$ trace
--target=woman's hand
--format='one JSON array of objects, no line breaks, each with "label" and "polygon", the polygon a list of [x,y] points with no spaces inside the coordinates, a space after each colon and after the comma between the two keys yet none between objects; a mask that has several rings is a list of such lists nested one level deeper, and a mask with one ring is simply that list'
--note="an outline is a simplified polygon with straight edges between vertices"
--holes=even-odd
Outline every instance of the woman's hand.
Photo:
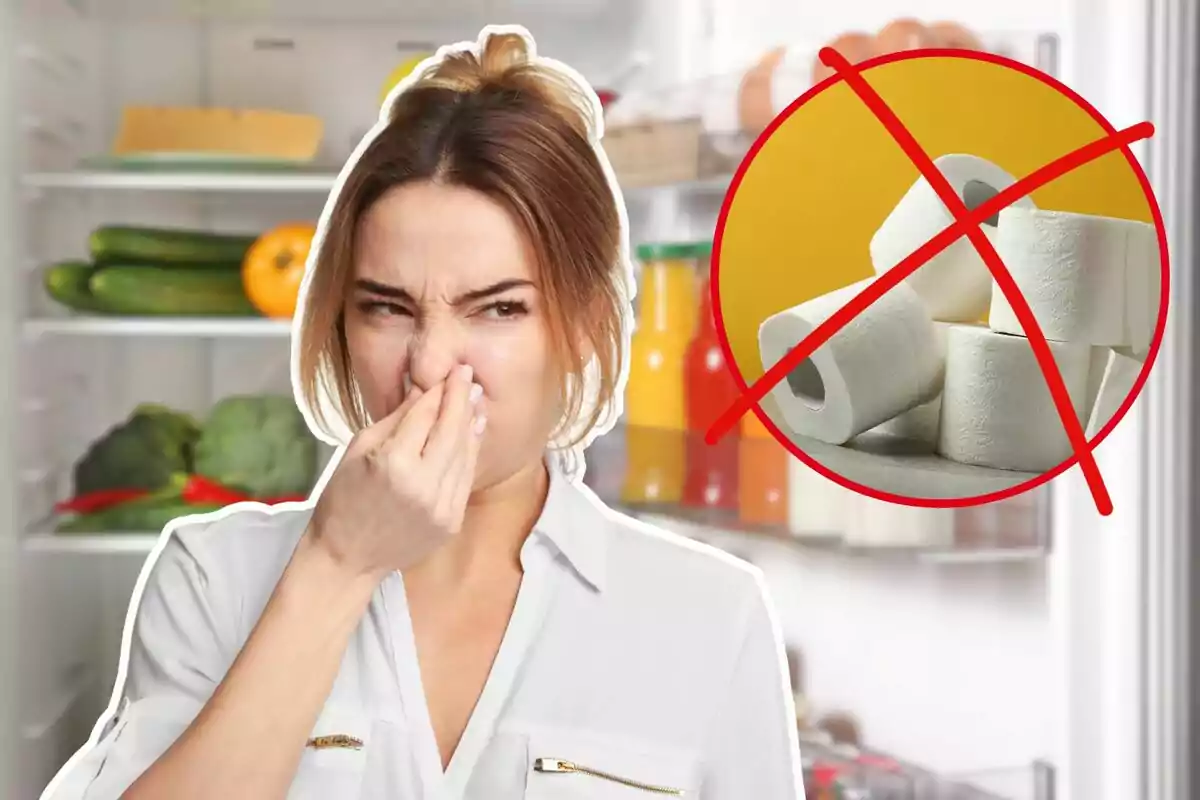
[{"label": "woman's hand", "polygon": [[[427,393],[411,392],[399,409],[355,436],[318,501],[311,522],[237,657],[227,668],[220,631],[209,627],[205,589],[198,583],[182,593],[174,583],[151,590],[151,619],[167,620],[156,628],[143,624],[144,605],[138,610],[138,637],[157,629],[163,641],[137,640],[135,647],[181,661],[165,673],[155,667],[136,679],[143,690],[189,697],[202,686],[216,684],[202,709],[173,743],[148,735],[142,744],[116,743],[128,764],[154,762],[142,772],[115,773],[137,778],[122,797],[132,800],[283,797],[295,780],[305,743],[335,682],[348,646],[383,576],[418,563],[460,529],[474,478],[482,408],[470,370],[464,368]],[[151,579],[158,581],[187,578],[186,563],[175,563],[174,571]],[[156,663],[155,658],[130,661],[131,675],[137,664]],[[176,546],[174,559],[187,551]],[[163,596],[175,598],[165,607]]]},{"label": "woman's hand", "polygon": [[425,393],[414,387],[397,410],[360,432],[352,441],[320,497],[307,534],[339,564],[354,573],[380,579],[389,572],[407,569],[425,558],[460,530],[474,478],[479,442],[487,419],[483,414],[480,387],[474,383],[471,367],[462,365],[447,380]]}]

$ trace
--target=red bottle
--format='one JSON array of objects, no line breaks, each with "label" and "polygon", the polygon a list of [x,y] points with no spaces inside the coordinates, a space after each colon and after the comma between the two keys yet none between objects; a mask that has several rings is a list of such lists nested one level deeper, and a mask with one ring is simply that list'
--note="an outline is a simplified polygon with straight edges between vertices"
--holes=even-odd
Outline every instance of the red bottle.
[{"label": "red bottle", "polygon": [[682,502],[687,506],[734,510],[738,507],[738,438],[734,435],[727,435],[714,445],[704,442],[705,433],[719,415],[729,408],[740,395],[726,361],[716,330],[709,280],[702,281],[696,331],[688,347],[685,360],[686,410],[688,430],[687,453],[687,469]]}]

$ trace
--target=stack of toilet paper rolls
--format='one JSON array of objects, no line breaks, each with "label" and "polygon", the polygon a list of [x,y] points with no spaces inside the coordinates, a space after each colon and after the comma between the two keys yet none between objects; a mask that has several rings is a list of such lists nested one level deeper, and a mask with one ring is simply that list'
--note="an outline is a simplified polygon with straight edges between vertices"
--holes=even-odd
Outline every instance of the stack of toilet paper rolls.
[{"label": "stack of toilet paper rolls", "polygon": [[[927,262],[826,342],[771,393],[785,427],[797,435],[840,446],[863,434],[886,434],[922,443],[948,461],[1006,470],[1043,473],[1072,456],[1062,421],[1019,321],[973,244],[964,236]],[[1133,387],[1153,341],[1159,310],[1162,271],[1155,226],[1143,222],[1040,209],[1026,196],[981,225],[1027,301],[1047,341],[1081,423],[1090,439],[1109,422]],[[793,459],[791,485],[792,531],[799,536],[842,534],[852,545],[937,546],[953,542],[953,510],[908,507],[871,499],[846,490]],[[870,253],[876,276],[883,274],[955,221],[952,215],[922,176],[904,195],[871,239]],[[763,368],[770,367],[876,278],[867,279],[771,316],[758,330]],[[1016,181],[1010,174],[988,160],[968,155],[945,155],[934,162],[967,207],[974,208]]]}]

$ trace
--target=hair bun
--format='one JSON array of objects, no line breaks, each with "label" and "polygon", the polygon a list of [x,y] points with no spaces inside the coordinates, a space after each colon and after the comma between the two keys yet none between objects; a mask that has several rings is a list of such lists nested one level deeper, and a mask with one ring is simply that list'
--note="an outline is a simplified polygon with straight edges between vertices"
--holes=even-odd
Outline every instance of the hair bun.
[{"label": "hair bun", "polygon": [[482,69],[485,75],[501,77],[510,69],[534,64],[534,54],[531,50],[530,43],[525,37],[515,33],[492,33],[482,44]]},{"label": "hair bun", "polygon": [[412,88],[424,87],[446,89],[460,93],[485,95],[504,93],[536,98],[585,138],[594,139],[596,134],[598,101],[592,102],[589,96],[592,90],[558,66],[537,59],[530,39],[516,32],[493,32],[482,38],[477,48],[449,52],[417,79]]}]

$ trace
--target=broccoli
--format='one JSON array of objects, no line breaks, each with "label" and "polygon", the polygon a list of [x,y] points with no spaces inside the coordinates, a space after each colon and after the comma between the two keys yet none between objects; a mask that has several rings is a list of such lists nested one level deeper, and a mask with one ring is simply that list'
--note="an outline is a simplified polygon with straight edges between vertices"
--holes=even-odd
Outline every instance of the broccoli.
[{"label": "broccoli", "polygon": [[135,408],[135,414],[150,417],[160,424],[161,428],[172,440],[183,441],[190,464],[191,448],[200,435],[200,427],[197,421],[191,416],[159,404],[144,403]]},{"label": "broccoli", "polygon": [[156,405],[146,404],[137,407],[128,419],[110,429],[99,439],[92,444],[75,466],[73,476],[76,496],[109,489],[144,489],[152,491],[169,486],[174,475],[189,472],[192,447],[199,434],[198,424],[187,415]]},{"label": "broccoli", "polygon": [[278,395],[229,396],[215,404],[204,424],[194,450],[194,469],[195,473],[256,498],[267,499],[280,496],[305,494],[311,490],[316,478],[318,453],[316,441],[292,398]]}]

